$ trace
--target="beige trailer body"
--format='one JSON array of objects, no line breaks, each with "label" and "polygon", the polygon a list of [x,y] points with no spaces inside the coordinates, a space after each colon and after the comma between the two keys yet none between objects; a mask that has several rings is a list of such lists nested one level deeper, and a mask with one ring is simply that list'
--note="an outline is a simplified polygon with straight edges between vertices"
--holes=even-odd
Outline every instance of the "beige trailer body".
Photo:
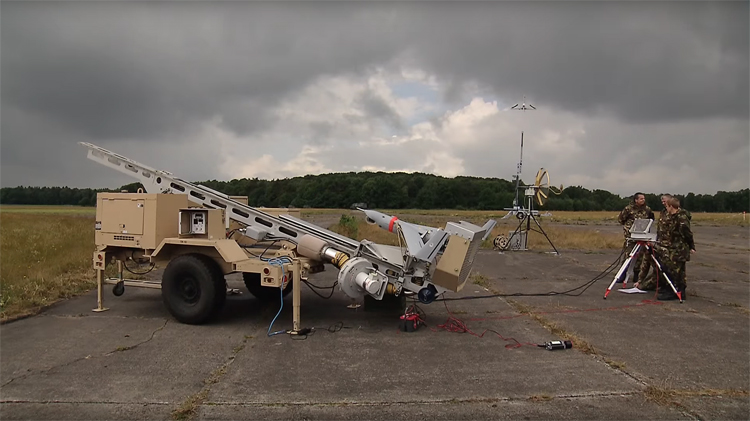
[{"label": "beige trailer body", "polygon": [[153,250],[158,246],[164,238],[177,237],[179,232],[179,221],[176,217],[179,209],[188,207],[189,203],[186,195],[135,193],[98,193],[97,200],[95,242],[97,246],[111,246]]},{"label": "beige trailer body", "polygon": [[[112,193],[98,193],[95,238],[97,249],[94,258],[96,269],[102,268],[105,263],[99,257],[107,253],[115,260],[127,260],[135,252],[155,263],[167,263],[174,257],[185,254],[198,253],[211,257],[223,269],[223,273],[241,272],[261,274],[268,265],[255,257],[264,251],[267,258],[272,259],[282,256],[298,258],[292,251],[291,244],[284,242],[278,249],[265,250],[265,246],[256,246],[257,241],[245,236],[228,237],[224,209],[209,209],[197,206],[188,207],[188,197],[182,194]],[[322,270],[322,265],[301,256],[304,273]],[[266,209],[277,215],[286,213],[286,209]],[[271,285],[279,283],[275,280],[265,283]]]},{"label": "beige trailer body", "polygon": [[[270,250],[248,237],[228,238],[227,224],[236,229],[240,225],[226,223],[225,211],[221,209],[209,209],[194,205],[185,194],[149,194],[140,193],[98,193],[95,233],[96,250],[93,256],[93,267],[97,270],[98,290],[98,307],[93,311],[105,311],[101,290],[103,284],[115,284],[118,296],[124,292],[124,287],[135,287],[161,289],[161,281],[125,279],[123,268],[137,259],[147,259],[151,264],[167,266],[172,260],[180,256],[200,256],[210,259],[223,274],[238,272],[257,276],[259,287],[287,289],[296,277],[298,282],[312,273],[324,270],[322,263],[295,254],[291,243],[283,242],[278,249]],[[103,272],[110,258],[117,263],[118,278],[103,278]],[[295,330],[299,328],[299,297],[294,297]],[[273,264],[268,262],[285,256],[291,264]],[[264,210],[275,215],[285,214],[287,210],[268,208]],[[256,258],[265,252],[266,261]],[[234,201],[243,197],[233,196]]]}]

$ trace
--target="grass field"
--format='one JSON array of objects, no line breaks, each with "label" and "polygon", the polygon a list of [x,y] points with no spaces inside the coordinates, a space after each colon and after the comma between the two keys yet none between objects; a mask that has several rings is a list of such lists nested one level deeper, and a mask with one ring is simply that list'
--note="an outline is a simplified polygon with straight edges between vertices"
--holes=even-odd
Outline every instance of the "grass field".
[{"label": "grass field", "polygon": [[0,205],[0,212],[6,213],[41,214],[70,215],[86,215],[95,216],[96,212],[96,207],[66,206],[29,205]]},{"label": "grass field", "polygon": [[[505,211],[441,210],[399,209],[377,209],[382,212],[393,215],[404,215],[404,220],[415,223],[419,220],[441,220],[461,218],[470,222],[497,219],[498,223],[509,212]],[[573,225],[588,225],[609,224],[618,225],[617,218],[619,212],[613,211],[592,211],[584,212],[562,211],[550,211],[551,216],[541,216],[537,219],[543,222],[549,222]],[[692,216],[692,223],[698,226],[750,226],[750,214],[745,216],[741,213],[700,213],[694,212]],[[301,214],[340,214],[345,212],[362,213],[358,211],[335,209],[304,209]],[[547,211],[540,211],[542,215]]]},{"label": "grass field", "polygon": [[[95,287],[95,276],[91,261],[94,245],[94,224],[95,208],[68,206],[33,206],[1,205],[0,213],[0,321],[35,311],[58,300],[82,293]],[[622,235],[598,231],[595,225],[616,224],[616,212],[553,212],[553,216],[538,218],[557,249],[582,250],[615,249],[622,247]],[[433,226],[443,226],[446,221],[462,219],[480,225],[490,218],[498,219],[498,224],[482,247],[491,248],[494,237],[514,230],[519,222],[514,218],[500,220],[507,213],[503,211],[403,210],[382,210],[397,215],[406,221]],[[330,229],[360,240],[364,238],[381,244],[398,245],[398,236],[364,222],[362,213],[343,209],[303,209],[302,216],[331,215],[336,222]],[[703,225],[744,225],[741,214],[693,214],[693,223]],[[549,251],[550,245],[542,235],[536,232],[530,232],[528,242],[529,250]],[[564,225],[593,225],[589,228],[568,227]],[[355,216],[349,219],[339,220],[340,215]]]},{"label": "grass field", "polygon": [[[469,221],[485,221],[489,219],[499,219],[506,215],[507,211],[439,210],[405,209],[383,209],[382,212],[394,215],[410,215],[404,219],[414,223],[416,219],[432,220],[436,219],[445,221],[449,219],[462,218]],[[619,212],[606,211],[575,212],[571,211],[550,211],[551,216],[539,216],[540,221],[577,225],[617,224],[617,216]],[[95,215],[96,209],[92,207],[29,205],[0,205],[0,212],[11,213],[51,214],[66,215]],[[692,222],[697,225],[712,226],[750,226],[750,214],[745,216],[741,213],[692,213]],[[344,209],[325,209],[309,208],[300,210],[303,216],[322,215],[338,215],[348,213],[357,214],[361,212]]]},{"label": "grass field", "polygon": [[5,319],[36,310],[57,300],[75,295],[95,287],[94,272],[92,268],[92,256],[94,249],[94,217],[83,212],[52,212],[46,209],[40,212],[20,211],[14,210],[7,213],[4,206],[0,212],[0,255],[2,259],[0,267],[0,319]]},{"label": "grass field", "polygon": [[[621,234],[601,232],[592,227],[592,229],[572,229],[561,226],[550,225],[543,227],[544,231],[558,249],[579,250],[620,249],[623,244],[623,238]],[[392,233],[370,224],[358,218],[353,221],[344,217],[335,225],[331,229],[336,232],[358,240],[366,239],[377,243],[391,245],[398,245],[398,237]],[[506,236],[517,228],[518,220],[503,221],[497,225],[482,246],[488,249],[492,248],[492,239],[501,234]],[[550,244],[541,232],[532,230],[528,237],[528,250],[547,250],[551,248]],[[442,216],[431,216],[428,221],[417,219],[407,221],[415,223],[432,226],[444,226],[446,221],[456,219]],[[467,218],[470,222],[482,225],[487,220],[477,220],[473,217]]]}]

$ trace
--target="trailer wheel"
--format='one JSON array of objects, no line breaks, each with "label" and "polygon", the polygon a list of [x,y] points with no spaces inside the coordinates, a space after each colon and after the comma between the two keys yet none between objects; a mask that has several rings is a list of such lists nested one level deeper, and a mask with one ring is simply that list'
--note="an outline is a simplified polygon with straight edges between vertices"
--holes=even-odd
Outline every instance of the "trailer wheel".
[{"label": "trailer wheel", "polygon": [[176,257],[167,265],[162,280],[162,298],[165,305],[174,318],[185,324],[200,324],[205,322],[217,312],[223,305],[226,299],[226,289],[222,272],[211,259],[202,255],[190,254]]},{"label": "trailer wheel", "polygon": [[[268,303],[279,302],[280,299],[279,288],[261,286],[261,275],[258,273],[251,273],[243,272],[243,279],[246,287],[250,293],[260,301],[264,303]],[[293,282],[289,281],[283,291],[283,296],[288,295],[292,290]]]},{"label": "trailer wheel", "polygon": [[216,286],[215,303],[214,312],[219,313],[223,308],[226,302],[227,292],[227,284],[223,272],[218,264],[211,258],[205,255],[197,254],[196,257],[203,260],[206,265],[214,272],[213,277]]}]

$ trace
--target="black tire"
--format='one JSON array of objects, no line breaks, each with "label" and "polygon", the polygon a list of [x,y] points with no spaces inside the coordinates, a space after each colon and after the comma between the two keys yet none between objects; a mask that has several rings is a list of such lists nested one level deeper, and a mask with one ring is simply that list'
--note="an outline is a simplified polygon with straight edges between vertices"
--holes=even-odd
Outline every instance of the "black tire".
[{"label": "black tire", "polygon": [[227,292],[227,287],[223,272],[218,264],[214,260],[207,256],[198,254],[196,257],[203,260],[206,265],[214,272],[214,280],[216,287],[217,294],[215,296],[215,304],[214,313],[219,313],[223,308],[226,302]]},{"label": "black tire", "polygon": [[[258,273],[243,273],[243,279],[246,287],[250,293],[260,301],[264,303],[268,303],[279,302],[280,300],[279,288],[263,286],[261,284],[261,275]],[[293,282],[289,281],[283,291],[283,297],[287,296],[292,290]]]},{"label": "black tire", "polygon": [[119,281],[113,288],[113,295],[118,296],[118,297],[123,295],[125,290],[124,283],[123,281]]},{"label": "black tire", "polygon": [[226,288],[224,278],[220,269],[213,260],[205,256],[197,254],[176,256],[166,267],[162,280],[162,298],[165,305],[172,316],[183,324],[200,324],[205,322],[220,310],[226,299]]}]

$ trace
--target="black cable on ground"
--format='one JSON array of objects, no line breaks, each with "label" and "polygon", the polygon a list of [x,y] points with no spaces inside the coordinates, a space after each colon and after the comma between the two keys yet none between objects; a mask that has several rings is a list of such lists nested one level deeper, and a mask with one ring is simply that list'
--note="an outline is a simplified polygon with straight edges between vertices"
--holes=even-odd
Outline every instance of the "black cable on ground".
[{"label": "black cable on ground", "polygon": [[[616,260],[610,264],[607,268],[595,277],[583,284],[579,286],[562,292],[552,291],[545,293],[521,293],[501,294],[497,294],[478,296],[465,297],[445,298],[439,298],[434,301],[452,301],[469,300],[491,298],[499,297],[546,296],[566,295],[567,296],[579,296],[586,290],[595,283],[611,272],[617,265],[625,251],[623,250]],[[579,293],[572,294],[572,292],[580,289],[583,288]]]}]

